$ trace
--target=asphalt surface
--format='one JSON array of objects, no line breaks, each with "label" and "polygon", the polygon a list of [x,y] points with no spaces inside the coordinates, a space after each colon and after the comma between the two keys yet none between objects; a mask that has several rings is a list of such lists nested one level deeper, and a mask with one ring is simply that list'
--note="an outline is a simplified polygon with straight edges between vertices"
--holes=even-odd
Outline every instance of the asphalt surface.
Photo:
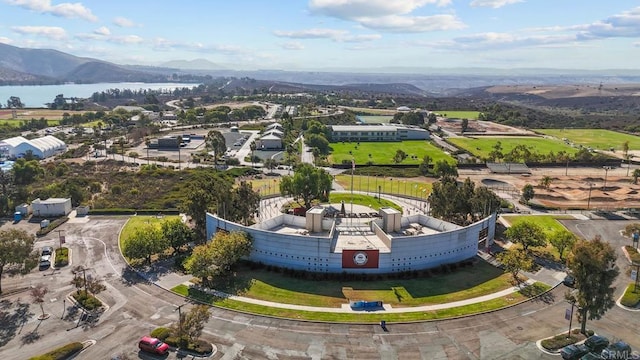
[{"label": "asphalt surface", "polygon": [[[39,321],[40,307],[33,304],[27,292],[3,297],[0,302],[0,359],[26,359],[72,341],[96,340],[96,344],[81,353],[76,359],[109,359],[114,355],[124,353],[135,359],[157,359],[136,349],[137,339],[158,326],[166,326],[177,321],[176,306],[184,303],[184,299],[143,280],[128,270],[118,250],[117,240],[119,231],[126,221],[125,217],[93,217],[87,222],[67,223],[61,227],[72,252],[72,265],[60,271],[33,271],[25,277],[3,278],[3,291],[43,283],[51,290],[45,298],[44,311],[50,315],[47,320]],[[310,323],[253,316],[220,309],[212,309],[212,317],[206,326],[203,337],[215,344],[218,350],[212,359],[559,359],[539,351],[534,343],[539,339],[566,331],[569,325],[563,316],[568,305],[563,299],[567,288],[561,285],[542,298],[492,313],[458,319],[408,324],[387,324],[388,333],[376,325],[361,325]],[[90,269],[86,274],[106,280],[107,290],[97,296],[110,307],[93,323],[78,322],[79,312],[67,301],[63,320],[63,299],[76,289],[70,283],[73,276],[69,268],[80,264]],[[589,327],[606,336],[625,340],[635,349],[640,349],[640,313],[633,313],[614,307],[600,320],[588,322]],[[595,221],[568,221],[566,226],[590,237],[597,233],[617,245],[625,242],[618,232],[629,222]],[[57,234],[53,233],[38,241],[38,246],[57,244]],[[17,225],[5,224],[3,228],[14,226],[38,226],[22,223]],[[166,359],[178,359],[177,353],[171,353]],[[618,281],[622,284],[629,280],[621,275]],[[191,304],[181,309],[186,312]]]}]

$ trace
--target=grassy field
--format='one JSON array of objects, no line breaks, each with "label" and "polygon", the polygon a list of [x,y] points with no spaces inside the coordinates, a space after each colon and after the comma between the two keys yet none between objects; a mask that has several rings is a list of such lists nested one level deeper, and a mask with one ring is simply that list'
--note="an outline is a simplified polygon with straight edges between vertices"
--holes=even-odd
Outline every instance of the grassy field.
[{"label": "grassy field", "polygon": [[448,118],[457,118],[462,119],[477,120],[479,116],[480,112],[476,111],[467,111],[445,110],[440,110],[436,112],[436,113]]},{"label": "grassy field", "polygon": [[629,150],[640,150],[640,137],[631,135],[608,130],[594,129],[537,129],[534,131],[555,137],[559,139],[566,138],[576,144],[597,149],[608,150],[613,147],[615,150],[622,151],[624,142],[629,141]]},{"label": "grassy field", "polygon": [[374,115],[384,115],[391,116],[396,115],[394,114],[398,112],[394,109],[376,109],[370,108],[350,107],[340,107],[342,108],[350,110],[358,113]]},{"label": "grassy field", "polygon": [[375,164],[394,164],[393,158],[397,150],[402,149],[409,156],[400,164],[420,164],[425,155],[429,155],[434,163],[440,160],[444,160],[452,163],[456,163],[454,159],[440,150],[429,142],[417,140],[419,141],[387,142],[361,142],[359,146],[356,142],[344,143],[331,143],[332,153],[329,158],[329,162],[340,164],[344,160],[351,161],[352,155],[357,165],[364,165],[370,161]]},{"label": "grassy field", "polygon": [[275,178],[256,179],[248,180],[252,185],[253,191],[259,191],[261,196],[266,196],[271,195],[280,194],[280,189],[279,189],[281,178],[279,177],[273,177]]},{"label": "grassy field", "polygon": [[[386,178],[370,176],[353,175],[353,191],[359,191],[370,192],[374,194],[378,193],[379,188],[382,193],[404,195],[418,197],[426,197],[431,193],[432,187],[432,183],[425,180],[415,180]],[[351,176],[343,174],[336,176],[336,182],[347,190],[351,190]]]},{"label": "grassy field", "polygon": [[357,118],[361,121],[368,124],[381,124],[379,123],[388,124],[393,118],[393,116],[377,115],[358,115]]},{"label": "grassy field", "polygon": [[330,203],[340,203],[344,201],[348,211],[348,206],[353,200],[353,204],[368,206],[378,211],[382,207],[391,207],[396,209],[402,212],[402,207],[398,205],[391,201],[384,199],[379,200],[373,196],[370,196],[362,194],[353,194],[353,196],[349,193],[331,193],[329,197]]},{"label": "grassy field", "polygon": [[[547,238],[555,231],[563,229],[567,229],[557,220],[570,219],[576,219],[569,215],[521,215],[519,216],[503,216],[503,219],[508,222],[512,226],[515,224],[527,221],[535,223],[541,226]],[[540,253],[545,253],[551,256],[556,260],[560,261],[560,255],[556,248],[549,243],[548,243],[546,247],[538,247],[531,249]]]},{"label": "grassy field", "polygon": [[137,229],[151,224],[159,228],[164,221],[175,218],[180,218],[176,215],[166,215],[161,217],[153,216],[132,216],[127,222],[121,232],[119,242],[121,246],[135,231]]},{"label": "grassy field", "polygon": [[468,299],[493,293],[511,287],[511,276],[484,262],[479,262],[473,266],[461,269],[449,274],[406,280],[356,281],[341,282],[335,281],[317,281],[297,279],[264,270],[257,271],[246,268],[237,272],[233,285],[229,288],[217,288],[219,290],[251,298],[283,303],[322,307],[338,307],[352,300],[364,300],[371,301],[380,300],[395,307],[402,307],[439,304]]},{"label": "grassy field", "polygon": [[[31,119],[0,119],[0,125],[7,126],[17,127],[21,126],[24,121],[27,121]],[[60,120],[47,120],[48,127],[49,126],[57,126],[60,124]]]},{"label": "grassy field", "polygon": [[493,149],[493,146],[499,141],[501,144],[503,154],[509,152],[518,145],[523,145],[532,149],[532,152],[537,152],[542,154],[546,154],[552,151],[555,153],[562,151],[572,154],[578,151],[560,140],[549,139],[534,137],[504,137],[500,138],[494,137],[481,137],[477,138],[457,137],[451,137],[446,140],[456,146],[463,149],[477,157],[486,158]]}]

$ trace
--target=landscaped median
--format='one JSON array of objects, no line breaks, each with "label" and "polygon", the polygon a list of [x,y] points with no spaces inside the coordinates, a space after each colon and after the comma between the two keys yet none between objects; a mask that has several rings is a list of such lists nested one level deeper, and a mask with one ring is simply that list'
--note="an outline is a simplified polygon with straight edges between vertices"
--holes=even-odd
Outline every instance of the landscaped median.
[{"label": "landscaped median", "polygon": [[547,285],[537,282],[526,287],[521,291],[514,292],[508,295],[486,301],[456,307],[425,311],[393,312],[359,313],[352,313],[313,311],[298,310],[260,305],[216,296],[186,285],[179,285],[173,288],[172,291],[200,302],[228,309],[254,314],[299,320],[356,323],[378,323],[382,318],[388,322],[403,322],[433,320],[466,316],[500,309],[517,304],[544,293],[551,288]]},{"label": "landscaped median", "polygon": [[79,353],[90,346],[94,345],[97,342],[94,340],[88,340],[81,342],[72,342],[48,352],[45,354],[29,358],[29,360],[64,360],[73,358]]},{"label": "landscaped median", "polygon": [[552,353],[556,353],[564,347],[573,344],[575,344],[586,339],[589,336],[593,335],[593,331],[589,330],[587,331],[587,335],[580,333],[580,329],[572,329],[570,333],[565,332],[561,334],[556,335],[552,337],[544,339],[540,341],[540,345],[544,350]]},{"label": "landscaped median", "polygon": [[627,287],[624,294],[620,299],[620,304],[628,308],[637,309],[640,302],[640,287],[636,289],[635,283],[630,283]]}]

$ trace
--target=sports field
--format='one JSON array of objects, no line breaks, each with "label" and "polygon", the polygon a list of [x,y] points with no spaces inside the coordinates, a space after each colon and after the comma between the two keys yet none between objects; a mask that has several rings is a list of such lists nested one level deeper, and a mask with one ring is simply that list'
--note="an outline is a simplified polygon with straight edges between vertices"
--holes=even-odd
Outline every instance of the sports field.
[{"label": "sports field", "polygon": [[[388,177],[365,176],[361,175],[353,175],[353,190],[367,192],[377,195],[378,191],[384,194],[403,195],[419,198],[425,198],[432,192],[432,183],[424,179],[417,178],[413,179],[396,179]],[[351,176],[347,174],[342,174],[335,177],[337,183],[341,185],[346,190],[351,190]]]},{"label": "sports field", "polygon": [[418,140],[416,141],[390,142],[361,142],[359,146],[356,142],[344,143],[331,143],[332,152],[329,158],[330,163],[340,164],[344,160],[350,162],[353,157],[357,165],[363,165],[371,162],[374,164],[394,164],[393,158],[397,150],[402,149],[409,156],[400,164],[420,164],[426,154],[431,157],[433,164],[441,159],[455,164],[455,160],[427,141]]},{"label": "sports field", "polygon": [[477,120],[479,116],[480,112],[476,111],[467,111],[447,110],[438,110],[440,111],[436,111],[436,113],[448,118],[457,118],[462,119]]},{"label": "sports field", "polygon": [[493,150],[494,145],[499,141],[502,147],[502,153],[504,154],[509,152],[518,145],[523,145],[532,149],[532,152],[536,152],[542,154],[546,154],[552,151],[555,153],[562,151],[572,154],[577,152],[577,149],[571,147],[560,140],[535,137],[480,137],[476,138],[456,137],[450,137],[447,140],[454,145],[467,151],[475,156],[483,158],[488,157],[489,153]]},{"label": "sports field", "polygon": [[537,129],[534,131],[548,135],[553,136],[559,139],[565,138],[576,144],[603,150],[608,150],[611,148],[621,151],[625,142],[628,141],[630,150],[640,150],[640,137],[631,135],[608,130],[596,129]]}]

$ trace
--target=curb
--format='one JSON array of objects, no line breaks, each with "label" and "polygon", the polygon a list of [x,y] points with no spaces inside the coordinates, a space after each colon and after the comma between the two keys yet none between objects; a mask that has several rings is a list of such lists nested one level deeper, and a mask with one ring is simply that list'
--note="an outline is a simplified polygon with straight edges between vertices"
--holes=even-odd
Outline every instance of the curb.
[{"label": "curb", "polygon": [[[623,293],[616,301],[616,305],[626,311],[635,312],[640,312],[640,308],[631,308],[621,304],[621,300],[624,296],[624,291]],[[626,287],[633,286],[634,286],[633,282]],[[626,289],[625,287],[625,291],[626,293]]]}]

